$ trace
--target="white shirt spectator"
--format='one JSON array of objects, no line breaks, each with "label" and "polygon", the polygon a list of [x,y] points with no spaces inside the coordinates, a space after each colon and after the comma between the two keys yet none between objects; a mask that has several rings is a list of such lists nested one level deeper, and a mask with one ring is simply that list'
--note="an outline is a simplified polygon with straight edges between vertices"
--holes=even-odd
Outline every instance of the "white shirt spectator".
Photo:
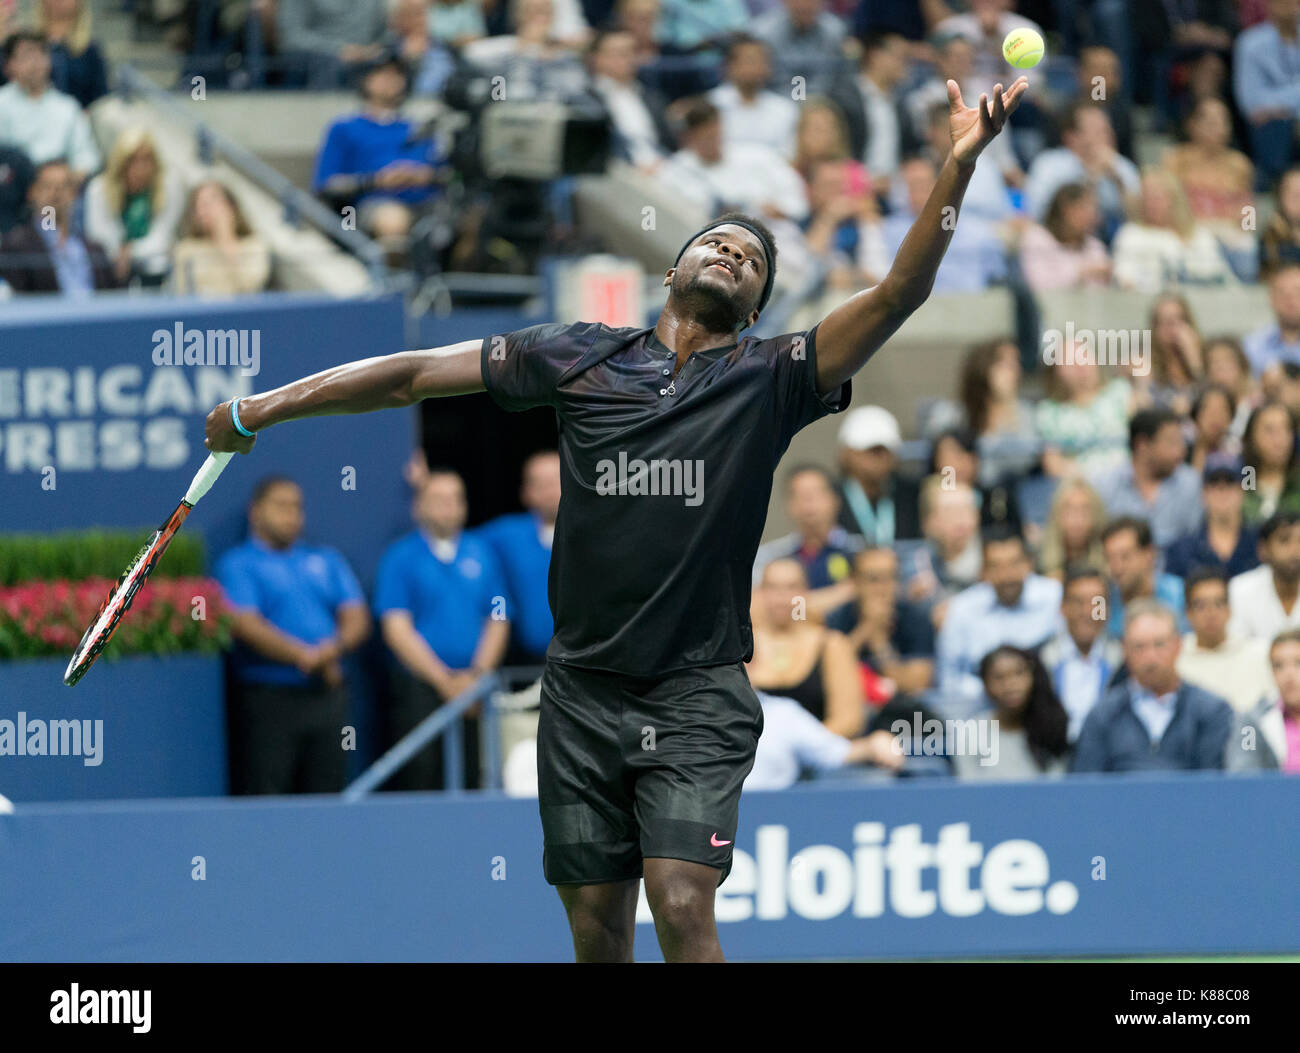
[{"label": "white shirt spectator", "polygon": [[627,141],[632,163],[639,165],[649,165],[664,159],[655,123],[642,97],[637,90],[606,76],[598,76],[593,79],[593,88],[605,103],[615,129]]},{"label": "white shirt spectator", "polygon": [[667,189],[701,205],[712,213],[721,202],[751,213],[761,213],[765,205],[774,206],[796,223],[806,216],[809,209],[803,179],[775,150],[755,144],[724,145],[721,159],[717,164],[707,165],[693,151],[679,150],[668,159],[659,177]]},{"label": "white shirt spectator", "polygon": [[94,174],[101,166],[101,156],[86,116],[75,99],[50,87],[37,98],[32,98],[14,82],[0,88],[0,141],[12,142],[24,150],[35,166],[54,159],[64,158],[73,170],[84,176]]},{"label": "white shirt spectator", "polygon": [[867,142],[863,162],[874,180],[888,180],[897,172],[901,155],[901,131],[897,108],[893,100],[885,93],[867,76],[860,74],[855,79],[862,99],[867,133]]},{"label": "white shirt spectator", "polygon": [[[161,272],[167,269],[175,242],[178,227],[186,205],[186,190],[179,179],[164,174],[164,191],[162,204],[158,214],[153,216],[148,232],[131,243],[131,258],[145,265],[156,265]],[[91,180],[86,189],[84,225],[87,237],[101,246],[111,261],[116,258],[125,238],[125,229],[120,215],[114,214],[108,203],[107,186],[104,176],[100,175]]]},{"label": "white shirt spectator", "polygon": [[1241,638],[1230,635],[1216,649],[1202,648],[1197,642],[1195,633],[1187,633],[1175,665],[1180,679],[1225,699],[1237,713],[1248,712],[1276,691],[1269,660],[1269,640],[1261,638]]},{"label": "white shirt spectator", "polygon": [[1197,225],[1186,242],[1173,230],[1126,222],[1117,232],[1112,246],[1115,281],[1121,286],[1152,294],[1159,292],[1169,284],[1210,284],[1235,286],[1239,284],[1213,234],[1204,226]]},{"label": "white shirt spectator", "polygon": [[832,732],[793,699],[770,696],[757,691],[763,709],[764,727],[758,743],[754,765],[743,785],[743,791],[784,789],[794,784],[804,769],[820,771],[831,770],[843,766],[851,748],[850,740]]},{"label": "white shirt spectator", "polygon": [[746,101],[734,85],[725,82],[711,90],[707,96],[721,113],[724,142],[729,145],[756,144],[771,148],[787,160],[793,160],[796,146],[797,105],[790,99],[766,90],[759,91],[752,100]]},{"label": "white shirt spectator", "polygon": [[1289,615],[1283,608],[1275,589],[1272,567],[1265,564],[1234,577],[1229,582],[1229,601],[1231,613],[1228,628],[1229,636],[1256,638],[1270,644],[1275,636],[1284,629],[1300,627],[1300,602],[1295,603]]}]

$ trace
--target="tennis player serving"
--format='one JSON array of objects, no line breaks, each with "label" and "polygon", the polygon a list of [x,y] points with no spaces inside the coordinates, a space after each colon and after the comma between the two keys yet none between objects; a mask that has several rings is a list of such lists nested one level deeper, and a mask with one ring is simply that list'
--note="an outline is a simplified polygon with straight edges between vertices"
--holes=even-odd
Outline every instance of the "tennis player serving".
[{"label": "tennis player serving", "polygon": [[1028,87],[1023,78],[967,108],[955,82],[948,81],[952,146],[933,191],[880,284],[855,294],[808,331],[764,340],[739,335],[756,322],[772,291],[777,249],[766,225],[739,212],[720,216],[687,242],[665,277],[668,299],[653,329],[613,329],[596,323],[548,324],[442,347],[359,360],[213,409],[205,422],[209,450],[249,452],[255,432],[296,419],[410,406],[425,399],[486,391],[507,411],[550,405],[560,424],[562,492],[550,563],[549,594],[556,627],[542,680],[538,739],[539,805],[544,835],[543,871],[565,905],[578,961],[632,961],[638,879],[643,876],[662,952],[668,961],[723,960],[714,918],[715,890],[731,869],[741,785],[752,766],[764,718],[743,666],[751,656],[750,581],[776,467],[796,431],[850,403],[851,379],[929,294],[978,156],[1000,131]]}]

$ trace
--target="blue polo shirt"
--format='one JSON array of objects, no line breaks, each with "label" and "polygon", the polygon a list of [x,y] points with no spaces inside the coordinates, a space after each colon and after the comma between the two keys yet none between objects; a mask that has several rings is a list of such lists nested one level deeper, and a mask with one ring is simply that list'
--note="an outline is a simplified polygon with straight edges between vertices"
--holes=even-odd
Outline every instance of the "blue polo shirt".
[{"label": "blue polo shirt", "polygon": [[[331,548],[297,543],[285,550],[274,549],[259,539],[253,538],[223,554],[214,571],[230,605],[238,610],[253,610],[281,631],[307,644],[315,644],[335,635],[337,609],[348,604],[364,604],[365,599],[357,579],[341,554]],[[310,681],[296,667],[272,661],[239,644],[232,654],[235,675],[241,682],[286,685],[306,685]]]},{"label": "blue polo shirt", "polygon": [[[312,189],[318,192],[332,176],[372,174],[394,162],[407,161],[436,166],[439,161],[437,146],[432,139],[419,137],[419,129],[405,118],[383,122],[363,113],[336,120],[329,128],[317,160]],[[394,199],[410,205],[420,204],[441,191],[436,185],[399,189],[375,189],[361,195],[360,202],[375,199]]]},{"label": "blue polo shirt", "polygon": [[497,559],[485,541],[468,533],[460,535],[452,561],[445,563],[437,557],[425,535],[418,529],[396,540],[384,553],[377,572],[374,606],[378,618],[395,609],[409,612],[417,631],[443,663],[453,670],[470,668],[486,621],[497,610],[504,609],[508,618],[507,589]]},{"label": "blue polo shirt", "polygon": [[538,661],[542,660],[553,636],[554,628],[548,593],[548,579],[551,550],[541,539],[542,522],[534,512],[497,517],[472,533],[486,542],[496,556],[505,577],[508,602],[507,615],[519,646]]},{"label": "blue polo shirt", "polygon": [[[1183,582],[1181,578],[1169,573],[1157,573],[1154,582],[1154,594],[1153,598],[1171,609],[1177,621],[1179,635],[1185,634],[1190,630],[1185,615],[1185,602]],[[1122,640],[1125,621],[1124,603],[1120,595],[1118,587],[1112,584],[1109,593],[1109,615],[1107,629],[1108,634],[1118,640]]]}]

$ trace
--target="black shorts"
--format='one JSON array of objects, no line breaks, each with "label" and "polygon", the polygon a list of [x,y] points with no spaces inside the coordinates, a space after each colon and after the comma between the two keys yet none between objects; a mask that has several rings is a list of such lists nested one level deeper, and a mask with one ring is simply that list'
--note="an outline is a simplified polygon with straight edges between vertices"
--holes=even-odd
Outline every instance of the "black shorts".
[{"label": "black shorts", "polygon": [[730,873],[742,783],[752,768],[763,723],[762,709],[741,663],[690,669],[649,680],[548,661],[542,678],[538,742],[539,805],[544,834],[544,873],[548,884],[590,884],[640,878],[645,857],[681,859],[721,869],[720,883]]}]

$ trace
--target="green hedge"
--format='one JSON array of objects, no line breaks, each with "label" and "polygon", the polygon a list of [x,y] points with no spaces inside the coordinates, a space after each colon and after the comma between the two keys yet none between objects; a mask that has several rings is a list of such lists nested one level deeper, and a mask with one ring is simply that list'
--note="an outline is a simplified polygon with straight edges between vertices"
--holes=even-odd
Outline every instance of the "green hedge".
[{"label": "green hedge", "polygon": [[[117,579],[157,527],[132,530],[102,530],[74,531],[52,534],[0,534],[0,587],[36,581],[77,581],[95,577]],[[195,535],[182,532],[175,536],[153,573],[153,578],[198,577],[204,573],[205,553],[201,540]]]}]

